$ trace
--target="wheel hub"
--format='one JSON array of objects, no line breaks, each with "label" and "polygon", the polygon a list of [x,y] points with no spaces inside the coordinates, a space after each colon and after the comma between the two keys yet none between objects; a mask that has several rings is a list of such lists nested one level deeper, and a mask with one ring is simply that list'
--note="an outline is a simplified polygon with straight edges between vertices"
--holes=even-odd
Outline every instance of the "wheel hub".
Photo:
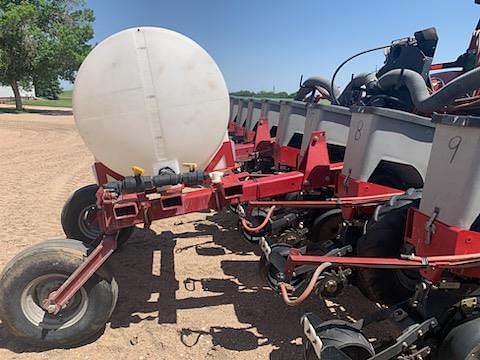
[{"label": "wheel hub", "polygon": [[55,315],[51,315],[51,306],[47,300],[49,295],[54,291],[58,289],[67,278],[67,276],[62,274],[48,274],[39,277],[30,282],[23,291],[21,298],[21,306],[24,316],[32,323],[43,328],[56,330],[66,328],[72,325],[81,319],[86,312],[88,301],[85,289],[82,287],[72,299],[68,301],[59,313]]}]

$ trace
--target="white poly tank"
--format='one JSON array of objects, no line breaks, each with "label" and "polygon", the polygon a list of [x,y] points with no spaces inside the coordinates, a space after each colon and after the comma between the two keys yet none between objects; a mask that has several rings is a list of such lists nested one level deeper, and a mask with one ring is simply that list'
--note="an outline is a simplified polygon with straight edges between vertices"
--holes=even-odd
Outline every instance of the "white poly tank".
[{"label": "white poly tank", "polygon": [[122,175],[131,175],[131,166],[142,166],[148,174],[156,174],[162,167],[169,167],[177,172],[186,170],[182,163],[197,163],[200,169],[204,169],[226,137],[229,113],[229,96],[224,79],[215,62],[203,48],[185,36],[167,29],[150,27],[129,29],[115,34],[98,44],[86,58],[79,70],[74,87],[73,108],[76,124],[84,141],[97,160]]}]

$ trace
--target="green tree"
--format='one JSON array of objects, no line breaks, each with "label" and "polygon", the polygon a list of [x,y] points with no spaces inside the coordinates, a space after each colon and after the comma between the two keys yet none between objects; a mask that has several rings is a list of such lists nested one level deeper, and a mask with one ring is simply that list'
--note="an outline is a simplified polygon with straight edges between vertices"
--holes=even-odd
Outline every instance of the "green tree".
[{"label": "green tree", "polygon": [[51,77],[45,79],[34,75],[35,96],[38,97],[46,98],[50,100],[58,100],[60,95],[62,91],[61,85],[59,80]]},{"label": "green tree", "polygon": [[92,47],[87,42],[93,38],[93,24],[94,18],[93,11],[85,7],[85,0],[0,0],[0,83],[11,86],[15,96],[16,110],[22,110],[22,102],[19,90],[19,84],[32,84],[39,87],[37,94],[48,94],[55,98],[61,90],[57,80],[61,79],[73,81],[76,73],[81,63]]},{"label": "green tree", "polygon": [[297,93],[293,93],[289,94],[288,93],[284,91],[280,92],[264,91],[255,92],[247,90],[239,90],[241,91],[231,92],[230,95],[243,97],[262,98],[268,98],[272,99],[277,98],[283,99],[281,98],[294,98],[296,94]]}]

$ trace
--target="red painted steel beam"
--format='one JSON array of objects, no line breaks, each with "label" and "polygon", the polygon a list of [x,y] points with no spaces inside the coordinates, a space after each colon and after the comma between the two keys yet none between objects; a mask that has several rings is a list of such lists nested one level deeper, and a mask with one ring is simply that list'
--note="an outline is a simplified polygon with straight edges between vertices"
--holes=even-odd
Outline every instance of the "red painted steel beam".
[{"label": "red painted steel beam", "polygon": [[352,257],[303,255],[295,254],[289,254],[289,260],[294,266],[303,265],[317,265],[328,262],[338,266],[343,266],[363,268],[402,269],[449,268],[456,268],[478,266],[480,265],[480,253],[472,254],[467,258],[461,255],[454,255],[439,257],[413,257],[410,259],[384,258],[374,257]]},{"label": "red painted steel beam", "polygon": [[87,281],[102,265],[114,251],[116,249],[117,243],[115,236],[117,235],[105,235],[101,242],[74,272],[70,276],[61,286],[58,290],[54,291],[49,295],[44,304],[50,314],[57,314],[63,307]]}]

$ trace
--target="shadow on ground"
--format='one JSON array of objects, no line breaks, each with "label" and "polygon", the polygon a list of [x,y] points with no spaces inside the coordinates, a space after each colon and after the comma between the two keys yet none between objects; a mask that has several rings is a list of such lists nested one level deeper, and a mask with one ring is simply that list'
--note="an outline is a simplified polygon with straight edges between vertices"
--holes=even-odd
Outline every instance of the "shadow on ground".
[{"label": "shadow on ground", "polygon": [[[247,351],[266,345],[271,345],[275,348],[270,355],[270,359],[284,359],[301,358],[304,349],[294,341],[303,333],[299,321],[302,315],[311,310],[326,319],[334,317],[342,319],[359,318],[367,312],[377,309],[374,304],[369,303],[367,308],[361,306],[348,309],[342,305],[343,300],[353,302],[347,296],[327,308],[324,302],[313,296],[300,306],[292,308],[286,306],[278,295],[267,287],[258,270],[258,260],[222,260],[221,265],[224,277],[220,278],[176,278],[174,268],[174,253],[195,249],[198,256],[218,256],[228,254],[251,255],[258,247],[245,241],[236,229],[237,224],[235,216],[224,213],[207,216],[207,221],[194,221],[195,231],[176,234],[167,231],[159,234],[142,230],[138,232],[135,240],[130,245],[130,251],[119,253],[115,261],[116,275],[120,285],[120,296],[117,308],[111,319],[111,328],[124,327],[144,320],[137,313],[155,313],[159,315],[145,319],[156,320],[160,324],[176,324],[178,310],[204,308],[227,304],[233,304],[238,322],[246,325],[240,328],[220,326],[211,326],[209,330],[190,328],[180,330],[180,337],[183,344],[188,347],[194,347],[202,335],[209,335],[212,340],[212,345],[235,351]],[[182,246],[180,239],[209,234],[212,238],[196,245]],[[154,251],[161,251],[159,276],[142,274],[152,274],[153,255]],[[175,292],[181,287],[196,293],[196,297],[178,299]],[[152,293],[161,293],[157,302],[149,301]],[[135,258],[144,260],[140,263],[135,262]],[[125,264],[135,264],[128,269]],[[142,275],[142,280],[139,284],[138,277]],[[202,291],[205,296],[198,298]],[[122,292],[122,287],[130,290]]]},{"label": "shadow on ground", "polygon": [[[245,325],[239,328],[212,325],[208,330],[191,328],[178,330],[180,339],[186,347],[194,347],[201,336],[207,335],[211,337],[213,345],[236,351],[246,351],[267,345],[272,345],[274,349],[270,355],[270,359],[286,359],[301,358],[303,349],[295,341],[302,333],[299,321],[304,312],[314,311],[323,318],[360,318],[365,312],[374,310],[376,305],[346,307],[342,305],[343,300],[352,304],[348,296],[338,299],[338,304],[328,308],[321,300],[312,296],[299,307],[288,308],[276,293],[264,286],[264,282],[258,271],[258,262],[250,259],[228,260],[221,260],[222,278],[191,278],[177,279],[175,272],[175,253],[195,250],[199,256],[217,256],[226,254],[251,255],[256,246],[247,243],[236,230],[236,217],[226,212],[208,216],[206,221],[193,221],[196,231],[177,234],[167,231],[158,234],[149,230],[138,229],[130,240],[126,248],[113,255],[111,262],[120,290],[120,296],[110,324],[113,329],[123,327],[146,320],[156,321],[160,324],[177,324],[177,311],[185,309],[205,308],[226,304],[233,304],[237,321]],[[15,352],[30,352],[41,351],[20,344],[5,333],[0,324],[0,347],[5,347]],[[181,238],[197,237],[207,234],[210,239],[193,246],[181,247]],[[195,296],[179,299],[175,296],[181,286],[192,292],[196,292]],[[159,269],[152,268],[160,254]],[[155,313],[155,315],[141,317],[137,314]],[[160,294],[157,300],[151,300],[154,293]]]}]

